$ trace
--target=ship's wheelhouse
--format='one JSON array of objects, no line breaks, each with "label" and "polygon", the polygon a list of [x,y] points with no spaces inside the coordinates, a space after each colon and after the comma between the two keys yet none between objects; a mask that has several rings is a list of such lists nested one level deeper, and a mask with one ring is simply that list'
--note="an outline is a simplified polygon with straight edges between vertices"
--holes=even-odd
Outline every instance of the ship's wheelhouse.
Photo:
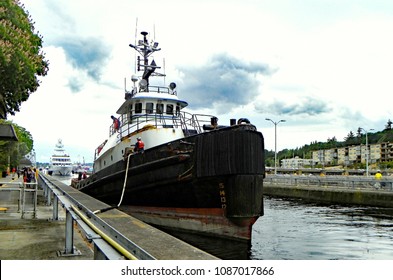
[{"label": "ship's wheelhouse", "polygon": [[122,114],[123,121],[126,117],[128,123],[133,123],[137,122],[139,118],[151,117],[154,116],[159,115],[163,118],[172,118],[180,116],[180,104],[174,100],[167,100],[145,99],[136,99],[128,105],[126,114]]},{"label": "ship's wheelhouse", "polygon": [[[151,125],[157,128],[181,128],[181,110],[188,105],[187,102],[178,99],[175,93],[170,93],[168,88],[166,88],[168,92],[165,94],[160,86],[160,90],[156,92],[140,92],[130,97],[126,96],[126,100],[117,111],[121,123],[120,132],[121,136],[123,137],[148,125]],[[110,131],[110,136],[115,132],[112,125]]]}]

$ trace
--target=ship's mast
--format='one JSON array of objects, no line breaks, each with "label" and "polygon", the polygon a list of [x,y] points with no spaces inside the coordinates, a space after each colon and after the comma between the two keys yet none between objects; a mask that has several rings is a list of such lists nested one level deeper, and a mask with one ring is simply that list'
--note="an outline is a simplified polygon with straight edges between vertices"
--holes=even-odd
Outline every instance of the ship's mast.
[{"label": "ship's mast", "polygon": [[138,45],[129,44],[129,46],[133,48],[141,54],[142,58],[139,55],[137,58],[137,71],[143,71],[142,78],[139,83],[140,91],[149,92],[149,76],[166,76],[160,73],[155,73],[155,69],[159,69],[162,67],[157,66],[154,60],[154,58],[149,65],[149,56],[155,52],[162,50],[158,46],[158,42],[152,41],[150,44],[147,38],[148,32],[143,31],[141,34],[143,37],[143,39],[138,41]]}]

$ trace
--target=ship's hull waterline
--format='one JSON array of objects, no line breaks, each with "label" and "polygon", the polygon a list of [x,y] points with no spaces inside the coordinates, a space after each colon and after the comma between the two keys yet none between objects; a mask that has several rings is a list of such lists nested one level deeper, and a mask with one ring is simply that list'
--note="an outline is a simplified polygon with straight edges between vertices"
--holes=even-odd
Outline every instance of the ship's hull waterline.
[{"label": "ship's hull waterline", "polygon": [[[102,201],[115,206],[121,201],[120,209],[152,225],[169,230],[193,233],[221,238],[246,241],[251,239],[251,226],[263,212],[263,201],[262,194],[264,171],[264,143],[262,134],[256,131],[253,125],[243,124],[219,129],[188,137],[149,149],[142,153],[134,154],[105,168],[77,184],[80,190]],[[127,173],[126,165],[130,166]]]}]

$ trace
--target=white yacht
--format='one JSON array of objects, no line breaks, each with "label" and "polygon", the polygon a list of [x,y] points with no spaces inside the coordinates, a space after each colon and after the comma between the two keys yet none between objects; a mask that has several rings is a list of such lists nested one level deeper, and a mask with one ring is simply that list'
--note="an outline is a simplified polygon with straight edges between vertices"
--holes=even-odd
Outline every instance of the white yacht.
[{"label": "white yacht", "polygon": [[50,163],[49,174],[57,175],[66,176],[70,175],[73,166],[72,163],[70,156],[66,152],[64,148],[64,146],[61,139],[58,139],[58,142],[55,147],[53,155],[51,156]]}]

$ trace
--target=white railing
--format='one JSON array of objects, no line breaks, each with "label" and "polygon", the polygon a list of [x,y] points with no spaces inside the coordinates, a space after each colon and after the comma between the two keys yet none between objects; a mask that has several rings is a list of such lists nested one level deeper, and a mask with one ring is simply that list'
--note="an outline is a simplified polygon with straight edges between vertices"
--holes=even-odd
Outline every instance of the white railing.
[{"label": "white railing", "polygon": [[[21,218],[24,219],[27,213],[32,213],[33,218],[36,218],[37,212],[37,193],[38,189],[37,186],[37,182],[30,183],[14,182],[2,183],[7,186],[0,187],[0,192],[19,192],[19,196],[18,203],[17,213],[21,213]],[[27,193],[31,193],[32,198],[32,202],[28,204],[26,196]],[[12,204],[13,204],[13,201],[8,201]]]},{"label": "white railing", "polygon": [[[130,112],[131,116],[121,115],[120,118],[120,138],[128,135],[131,133],[143,128],[147,124],[151,124],[158,128],[161,127],[182,127],[187,137],[191,133],[191,129],[197,133],[203,132],[203,125],[210,124],[211,122],[212,115],[197,114],[193,114],[183,111],[172,114],[167,114],[163,112],[154,110],[151,111],[145,110],[137,115],[134,110]],[[114,125],[112,124],[109,128],[109,136],[115,133]]]}]

